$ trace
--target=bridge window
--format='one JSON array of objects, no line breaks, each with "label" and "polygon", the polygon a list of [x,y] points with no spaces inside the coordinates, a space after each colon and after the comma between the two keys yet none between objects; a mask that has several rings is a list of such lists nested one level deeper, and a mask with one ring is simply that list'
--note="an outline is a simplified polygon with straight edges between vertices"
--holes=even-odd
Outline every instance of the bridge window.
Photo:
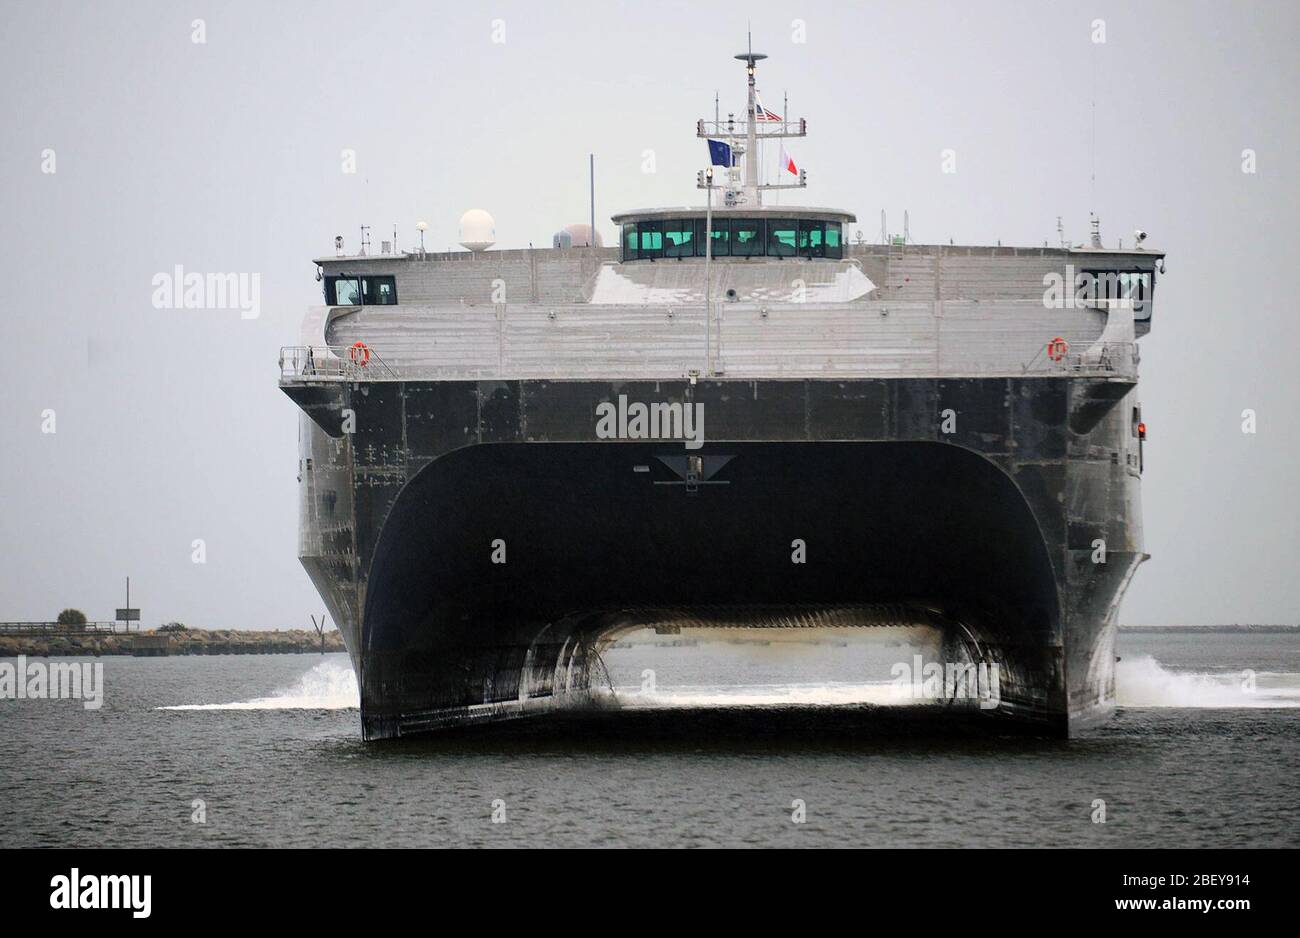
[{"label": "bridge window", "polygon": [[732,256],[762,256],[764,252],[764,221],[760,219],[732,219],[732,235],[733,239]]},{"label": "bridge window", "polygon": [[663,235],[662,222],[642,222],[637,225],[638,247],[638,256],[642,258],[656,258],[663,256]]},{"label": "bridge window", "polygon": [[695,236],[695,257],[705,257],[707,252],[716,257],[726,257],[731,256],[731,222],[722,218],[714,218],[714,233],[712,233],[711,246],[705,242],[705,220],[696,217],[694,222]]},{"label": "bridge window", "polygon": [[1144,321],[1150,319],[1150,301],[1153,289],[1152,272],[1139,270],[1126,271],[1106,270],[1085,270],[1081,273],[1086,280],[1091,300],[1132,300],[1135,320]]},{"label": "bridge window", "polygon": [[767,256],[790,257],[795,256],[797,248],[798,231],[799,227],[797,221],[793,219],[770,219],[767,224]]},{"label": "bridge window", "polygon": [[799,257],[841,259],[843,255],[842,224],[837,221],[732,217],[714,217],[706,241],[706,219],[701,217],[636,222],[622,225],[622,257],[623,261],[658,258],[705,257],[708,250],[715,257]]},{"label": "bridge window", "polygon": [[825,257],[842,258],[842,247],[840,241],[840,223],[803,220],[799,224],[798,254],[802,257]]},{"label": "bridge window", "polygon": [[664,225],[659,222],[642,222],[623,225],[623,260],[664,257]]},{"label": "bridge window", "polygon": [[397,299],[395,277],[391,276],[375,276],[362,278],[362,302],[367,305],[396,305]]},{"label": "bridge window", "polygon": [[799,224],[798,249],[799,255],[805,257],[817,257],[824,256],[824,223],[816,221],[801,220]]},{"label": "bridge window", "polygon": [[[714,226],[708,238],[708,250],[715,257],[731,257],[731,222],[724,218],[714,218]],[[705,221],[702,217],[699,221],[699,230],[703,231]]]},{"label": "bridge window", "polygon": [[325,296],[326,304],[332,306],[350,306],[361,305],[360,278],[335,276],[325,278]]},{"label": "bridge window", "polygon": [[705,231],[705,219],[697,218],[692,221],[694,237],[693,238],[696,256],[704,257],[706,252]]},{"label": "bridge window", "polygon": [[689,257],[694,255],[694,226],[692,220],[688,219],[665,221],[663,233],[665,257]]},{"label": "bridge window", "polygon": [[1149,295],[1150,285],[1150,274],[1145,272],[1121,272],[1119,276],[1120,280],[1120,298],[1131,298],[1134,302],[1135,309],[1144,304]]},{"label": "bridge window", "polygon": [[825,256],[829,258],[842,259],[843,255],[842,234],[842,225],[838,222],[827,222],[825,230],[825,241],[826,251]]},{"label": "bridge window", "polygon": [[362,278],[350,276],[334,276],[325,278],[324,291],[326,304],[333,306],[380,305],[395,305],[397,301],[395,276],[371,276]]}]

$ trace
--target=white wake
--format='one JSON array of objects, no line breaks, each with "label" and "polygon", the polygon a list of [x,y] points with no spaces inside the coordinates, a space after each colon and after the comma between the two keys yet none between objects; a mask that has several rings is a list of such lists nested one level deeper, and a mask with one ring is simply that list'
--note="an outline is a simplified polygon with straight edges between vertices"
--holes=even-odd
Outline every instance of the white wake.
[{"label": "white wake", "polygon": [[[1116,672],[1117,705],[1136,709],[1157,708],[1254,709],[1300,707],[1300,674],[1273,672],[1238,672],[1200,673],[1171,671],[1147,654],[1119,661]],[[615,687],[613,695],[621,706],[632,708],[687,708],[743,706],[836,706],[849,704],[912,705],[934,702],[913,697],[909,687],[885,681],[865,683],[825,683],[809,684],[661,686],[650,692],[634,685]]]},{"label": "white wake", "polygon": [[354,709],[359,707],[359,691],[354,672],[350,666],[331,662],[325,662],[315,666],[290,687],[274,691],[270,696],[239,702],[211,704],[191,704],[156,708],[162,710],[274,710],[297,709],[331,710]]},{"label": "white wake", "polygon": [[1134,708],[1201,708],[1224,709],[1300,707],[1300,675],[1292,673],[1258,672],[1252,675],[1246,672],[1199,673],[1170,671],[1149,655],[1121,659],[1116,668],[1116,698],[1119,706]]},{"label": "white wake", "polygon": [[[1300,707],[1300,673],[1257,672],[1253,676],[1242,672],[1197,673],[1171,671],[1147,654],[1120,660],[1116,672],[1117,705],[1132,708],[1198,708],[1221,709]],[[886,681],[867,683],[840,683],[662,687],[648,692],[634,686],[618,686],[615,696],[622,706],[646,708],[792,705],[797,706],[833,706],[849,704],[897,705],[923,702],[912,699],[908,688]],[[156,708],[160,710],[278,710],[297,709],[338,710],[359,708],[359,689],[351,666],[326,661],[311,668],[294,685],[274,691],[268,696],[227,703],[174,705]]]},{"label": "white wake", "polygon": [[929,702],[912,698],[910,687],[897,685],[892,682],[870,683],[835,683],[720,686],[716,685],[663,687],[652,691],[644,691],[635,686],[615,688],[615,696],[621,706],[632,708],[686,708],[764,706],[836,706],[856,704],[892,705]]}]

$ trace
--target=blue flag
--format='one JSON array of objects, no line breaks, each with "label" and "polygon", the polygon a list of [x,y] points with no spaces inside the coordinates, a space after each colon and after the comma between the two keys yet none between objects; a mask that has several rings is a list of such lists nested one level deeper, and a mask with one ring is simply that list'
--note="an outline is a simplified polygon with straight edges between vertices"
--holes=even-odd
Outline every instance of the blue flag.
[{"label": "blue flag", "polygon": [[724,166],[730,168],[733,164],[732,150],[729,144],[722,141],[710,139],[707,141],[710,153],[711,165],[718,166]]}]

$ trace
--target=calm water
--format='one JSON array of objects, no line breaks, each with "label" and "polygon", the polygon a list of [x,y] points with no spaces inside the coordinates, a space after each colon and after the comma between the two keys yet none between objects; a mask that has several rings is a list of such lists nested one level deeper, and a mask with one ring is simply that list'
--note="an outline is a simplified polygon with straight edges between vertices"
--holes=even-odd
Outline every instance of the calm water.
[{"label": "calm water", "polygon": [[[574,739],[548,734],[364,745],[359,739],[355,684],[344,656],[270,656],[156,659],[104,658],[105,700],[101,710],[87,712],[78,701],[0,700],[0,846],[714,845],[1017,846],[1294,846],[1300,843],[1300,638],[1294,635],[1126,635],[1121,638],[1120,713],[1097,737],[1074,741],[942,738],[927,731],[875,735],[827,710],[731,709],[727,721],[699,720],[684,704],[829,703],[864,698],[860,664],[881,652],[849,647],[738,649],[727,646],[616,648],[607,655],[611,680],[631,709],[620,721],[597,720]],[[1256,693],[1241,692],[1240,671],[1256,671]],[[1106,801],[1107,823],[1091,822],[1094,798]],[[806,824],[791,823],[793,800],[806,803]],[[192,822],[195,798],[206,803],[206,824]],[[655,671],[656,691],[640,692],[646,669]],[[496,799],[504,802],[505,824],[490,821]]]}]

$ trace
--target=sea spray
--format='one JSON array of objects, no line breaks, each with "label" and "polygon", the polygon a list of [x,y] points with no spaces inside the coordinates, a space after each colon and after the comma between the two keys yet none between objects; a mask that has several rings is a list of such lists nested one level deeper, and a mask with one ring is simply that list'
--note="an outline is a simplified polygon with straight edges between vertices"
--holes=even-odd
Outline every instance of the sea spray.
[{"label": "sea spray", "polygon": [[1169,671],[1148,654],[1120,660],[1116,670],[1116,697],[1119,706],[1133,708],[1199,708],[1222,709],[1261,708],[1287,708],[1300,706],[1300,685],[1295,674],[1248,674],[1244,672],[1197,673]]},{"label": "sea spray", "polygon": [[210,704],[189,704],[157,708],[163,710],[271,710],[304,709],[327,710],[354,709],[359,707],[359,691],[354,672],[350,666],[334,662],[324,662],[315,666],[302,676],[295,685],[275,691],[269,696],[241,702]]}]

